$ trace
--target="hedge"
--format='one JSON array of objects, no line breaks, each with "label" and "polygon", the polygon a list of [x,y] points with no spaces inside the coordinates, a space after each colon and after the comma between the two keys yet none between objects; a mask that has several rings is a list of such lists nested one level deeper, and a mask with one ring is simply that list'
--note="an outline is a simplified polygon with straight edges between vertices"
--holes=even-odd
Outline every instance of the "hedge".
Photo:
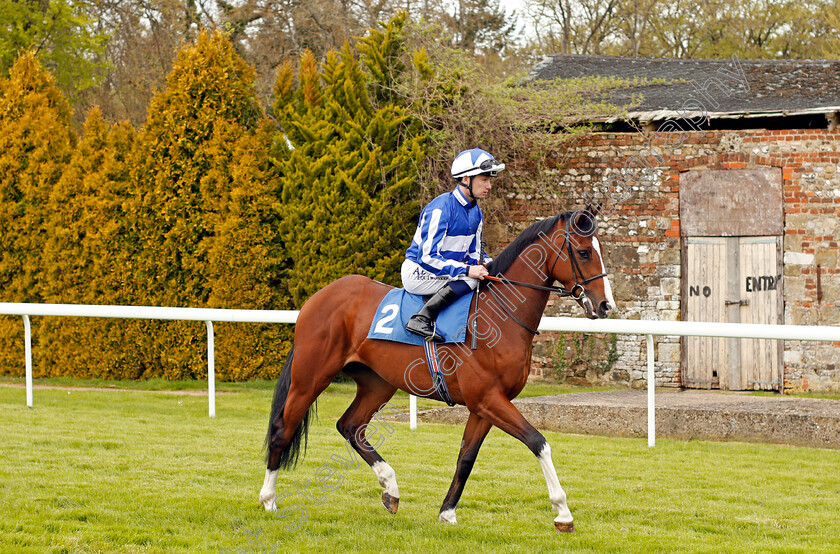
[{"label": "hedge", "polygon": [[[416,168],[424,153],[421,137],[387,81],[404,69],[400,34],[404,15],[351,47],[330,54],[321,66],[309,52],[296,72],[288,62],[279,69],[272,120],[263,113],[254,88],[254,73],[221,32],[206,32],[180,50],[164,89],[153,96],[145,125],[136,130],[126,123],[109,124],[96,108],[90,111],[78,138],[71,126],[71,109],[33,53],[21,54],[0,87],[0,301],[264,309],[293,309],[327,283],[351,271],[395,283],[416,213]],[[206,333],[203,323],[65,318],[33,318],[34,375],[121,378],[204,378],[206,370]],[[291,344],[292,330],[288,325],[216,324],[216,377],[234,380],[275,377]],[[0,374],[23,375],[23,327],[19,318],[1,317],[0,322]]]}]

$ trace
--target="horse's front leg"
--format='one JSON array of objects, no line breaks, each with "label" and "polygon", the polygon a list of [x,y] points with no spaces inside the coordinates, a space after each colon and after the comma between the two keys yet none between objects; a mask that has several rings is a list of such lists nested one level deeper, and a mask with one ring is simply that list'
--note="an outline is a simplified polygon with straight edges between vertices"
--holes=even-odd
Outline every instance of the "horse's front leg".
[{"label": "horse's front leg", "polygon": [[549,497],[552,506],[559,514],[554,520],[557,531],[564,532],[571,532],[575,531],[572,515],[567,505],[566,494],[560,484],[551,456],[551,449],[543,435],[533,427],[527,421],[513,404],[499,391],[494,391],[489,393],[476,404],[475,409],[478,415],[524,443],[532,452],[537,457],[547,482]]},{"label": "horse's front leg", "polygon": [[558,511],[558,516],[554,519],[556,531],[563,532],[574,532],[574,527],[573,518],[567,504],[566,494],[560,483],[551,457],[551,450],[549,445],[542,435],[537,432],[540,438],[543,442],[543,446],[537,456],[548,486],[549,498],[553,508]]},{"label": "horse's front leg", "polygon": [[464,487],[474,465],[479,450],[485,438],[491,427],[490,423],[473,413],[470,413],[465,429],[453,479],[449,490],[442,505],[439,515],[439,521],[456,524],[456,508]]}]

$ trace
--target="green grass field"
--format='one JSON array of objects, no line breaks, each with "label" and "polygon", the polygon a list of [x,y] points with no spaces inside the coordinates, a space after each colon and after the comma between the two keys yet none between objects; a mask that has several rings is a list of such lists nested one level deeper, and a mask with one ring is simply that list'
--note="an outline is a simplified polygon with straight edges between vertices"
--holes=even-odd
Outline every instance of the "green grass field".
[{"label": "green grass field", "polygon": [[[437,522],[438,509],[451,480],[462,431],[461,427],[423,424],[414,432],[403,423],[392,423],[392,434],[382,431],[381,453],[396,471],[401,493],[400,512],[392,516],[381,506],[375,477],[366,465],[341,470],[336,489],[315,496],[320,503],[285,519],[266,512],[256,503],[264,472],[262,448],[272,390],[270,382],[220,386],[232,393],[217,396],[217,418],[207,418],[207,397],[158,393],[35,389],[35,408],[26,409],[24,389],[0,387],[0,552],[272,552],[509,552],[543,551],[840,552],[840,452],[772,445],[660,440],[649,450],[645,440],[546,434],[579,531],[569,536],[555,533],[545,482],[536,460],[523,445],[494,429],[485,442],[459,507],[457,526]],[[306,457],[296,470],[279,475],[278,493],[304,485],[334,455],[348,457],[334,424],[353,396],[351,385],[333,385],[321,398]],[[407,413],[408,397],[400,395],[393,402]],[[525,394],[544,394],[553,388],[529,387]],[[256,534],[264,549],[248,539]],[[86,380],[63,384],[90,385]]]}]

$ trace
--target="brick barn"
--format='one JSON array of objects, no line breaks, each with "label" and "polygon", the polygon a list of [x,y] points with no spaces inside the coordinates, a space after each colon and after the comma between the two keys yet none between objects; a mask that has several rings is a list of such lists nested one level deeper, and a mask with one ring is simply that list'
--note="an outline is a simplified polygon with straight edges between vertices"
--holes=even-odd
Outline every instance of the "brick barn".
[{"label": "brick barn", "polygon": [[[840,127],[840,61],[808,60],[689,60],[567,55],[546,57],[532,72],[532,78],[546,80],[588,76],[613,76],[642,79],[641,84],[612,93],[612,102],[627,109],[623,118],[593,118],[594,132],[572,141],[551,161],[550,181],[545,188],[555,199],[542,205],[539,191],[514,189],[505,200],[514,216],[506,231],[512,236],[559,201],[570,210],[593,200],[606,204],[598,227],[621,318],[822,325],[840,325],[840,170]],[[840,343],[735,339],[656,337],[657,386],[738,390],[840,390]],[[643,336],[543,336],[536,341],[533,373],[556,373],[575,383],[644,385],[645,353]],[[551,301],[547,315],[580,315],[568,301]],[[641,95],[641,101],[631,105],[633,95]]]}]

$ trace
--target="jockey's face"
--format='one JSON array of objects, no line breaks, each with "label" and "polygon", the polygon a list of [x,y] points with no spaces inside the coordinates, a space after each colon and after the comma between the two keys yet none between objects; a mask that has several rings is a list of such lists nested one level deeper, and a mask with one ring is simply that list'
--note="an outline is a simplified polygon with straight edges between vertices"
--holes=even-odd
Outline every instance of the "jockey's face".
[{"label": "jockey's face", "polygon": [[[485,198],[489,193],[492,187],[491,182],[491,176],[479,174],[473,177],[472,190],[473,194],[476,199]],[[469,198],[468,190],[469,192],[470,177],[464,177],[461,179],[464,195]]]}]

